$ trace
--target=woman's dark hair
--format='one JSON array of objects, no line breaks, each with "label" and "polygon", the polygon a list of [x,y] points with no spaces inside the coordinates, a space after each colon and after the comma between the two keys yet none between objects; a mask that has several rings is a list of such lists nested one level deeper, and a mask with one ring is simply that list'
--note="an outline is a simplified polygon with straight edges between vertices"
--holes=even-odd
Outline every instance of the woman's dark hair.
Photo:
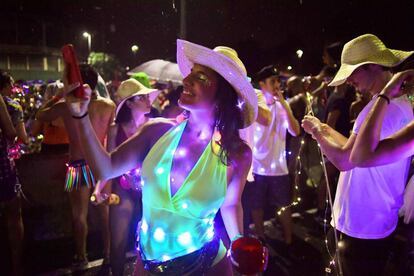
[{"label": "woman's dark hair", "polygon": [[116,124],[129,122],[132,118],[132,115],[131,110],[127,104],[127,102],[131,100],[132,99],[128,99],[123,105],[116,116],[115,121]]},{"label": "woman's dark hair", "polygon": [[223,164],[228,165],[232,162],[229,153],[234,153],[244,142],[239,135],[239,130],[243,124],[242,114],[240,109],[238,106],[238,95],[232,86],[220,75],[218,75],[217,91],[215,96],[216,104],[215,124],[221,135],[221,140],[218,142],[221,147],[218,154]]},{"label": "woman's dark hair", "polygon": [[98,74],[96,70],[90,65],[85,63],[81,63],[80,65],[79,63],[79,67],[82,79],[84,83],[89,85],[92,91],[95,90],[97,84],[98,78]]},{"label": "woman's dark hair", "polygon": [[166,97],[169,101],[171,106],[172,105],[176,106],[178,105],[178,101],[183,91],[183,86],[181,85],[179,86],[173,90],[169,92],[166,96]]},{"label": "woman's dark hair", "polygon": [[11,84],[12,82],[12,78],[10,74],[9,73],[5,71],[0,69],[0,90],[4,89],[6,86]]},{"label": "woman's dark hair", "polygon": [[410,69],[414,69],[414,57],[412,56],[411,56],[408,58],[399,65],[395,67],[392,68],[391,72],[394,73],[400,72],[403,71]]}]

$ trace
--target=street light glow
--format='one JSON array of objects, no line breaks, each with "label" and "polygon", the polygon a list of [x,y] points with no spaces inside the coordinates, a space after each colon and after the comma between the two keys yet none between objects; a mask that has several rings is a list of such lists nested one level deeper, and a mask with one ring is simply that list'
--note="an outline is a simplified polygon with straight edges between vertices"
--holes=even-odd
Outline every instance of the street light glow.
[{"label": "street light glow", "polygon": [[301,58],[303,54],[303,50],[299,49],[296,51],[296,53],[299,59],[300,58]]},{"label": "street light glow", "polygon": [[139,50],[139,46],[135,45],[132,45],[131,50],[134,54],[135,53]]},{"label": "street light glow", "polygon": [[88,45],[88,51],[90,54],[91,50],[91,34],[85,31],[86,32],[82,32],[84,33],[82,34],[85,39],[87,39]]}]

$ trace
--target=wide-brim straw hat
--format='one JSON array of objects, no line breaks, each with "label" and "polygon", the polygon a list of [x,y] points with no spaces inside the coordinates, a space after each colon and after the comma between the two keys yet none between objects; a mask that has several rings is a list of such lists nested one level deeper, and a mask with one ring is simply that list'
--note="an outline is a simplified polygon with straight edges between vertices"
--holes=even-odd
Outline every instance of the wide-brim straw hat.
[{"label": "wide-brim straw hat", "polygon": [[177,39],[177,62],[183,77],[189,75],[194,64],[199,64],[210,68],[222,76],[235,90],[239,98],[240,103],[239,106],[241,110],[243,122],[242,128],[249,127],[256,119],[258,111],[257,97],[247,75],[247,72],[243,63],[238,57],[237,52],[232,48],[221,46],[211,49],[183,40]]},{"label": "wide-brim straw hat", "polygon": [[117,92],[118,96],[121,100],[116,109],[116,116],[127,100],[139,95],[144,95],[148,94],[149,96],[150,104],[151,102],[151,105],[158,95],[160,91],[156,89],[151,89],[146,87],[141,83],[135,79],[131,78],[122,82],[118,88]]},{"label": "wide-brim straw hat", "polygon": [[329,86],[337,86],[343,84],[350,75],[359,67],[366,64],[375,64],[387,67],[393,67],[398,65],[414,53],[414,51],[404,51],[391,49],[387,48],[381,40],[376,36],[372,34],[364,34],[346,43],[342,51],[341,60],[341,65],[333,80],[329,84]]}]

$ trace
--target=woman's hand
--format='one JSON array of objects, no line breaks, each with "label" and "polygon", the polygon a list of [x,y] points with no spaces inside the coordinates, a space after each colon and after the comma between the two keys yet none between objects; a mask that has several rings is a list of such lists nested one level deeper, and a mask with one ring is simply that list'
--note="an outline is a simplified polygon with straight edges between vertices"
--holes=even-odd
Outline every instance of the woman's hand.
[{"label": "woman's hand", "polygon": [[410,92],[411,89],[404,89],[404,85],[406,87],[412,87],[414,83],[414,69],[409,69],[411,70],[408,70],[396,73],[386,85],[381,93],[391,98],[395,98],[401,96],[402,94]]},{"label": "woman's hand", "polygon": [[63,74],[64,91],[63,94],[64,97],[69,110],[72,116],[76,116],[79,117],[85,115],[88,110],[88,106],[91,98],[92,91],[89,86],[90,85],[84,84],[83,86],[85,94],[85,97],[81,98],[75,97],[74,93],[75,89],[81,85],[79,83],[75,83],[71,84],[68,83],[68,71],[66,65]]},{"label": "woman's hand", "polygon": [[65,94],[64,92],[65,101],[69,109],[72,116],[83,116],[88,110],[88,106],[90,101],[90,97],[92,92],[89,86],[90,85],[84,84],[83,87],[85,92],[85,96],[86,97],[82,98],[75,97],[73,93],[76,88],[79,87],[79,83],[74,83],[76,84],[71,84],[67,86],[65,86]]},{"label": "woman's hand", "polygon": [[100,190],[97,185],[95,188],[95,189],[90,198],[91,203],[94,205],[98,205],[102,203],[108,198],[107,194],[103,193],[102,194]]}]

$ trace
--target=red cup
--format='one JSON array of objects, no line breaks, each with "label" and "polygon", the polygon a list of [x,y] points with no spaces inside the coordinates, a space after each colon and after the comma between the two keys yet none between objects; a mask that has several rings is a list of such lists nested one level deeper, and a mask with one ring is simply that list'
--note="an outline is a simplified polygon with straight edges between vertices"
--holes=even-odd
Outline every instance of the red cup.
[{"label": "red cup", "polygon": [[230,258],[235,268],[239,273],[247,275],[253,274],[260,273],[266,270],[267,266],[268,258],[268,252],[267,248],[263,246],[261,242],[257,239],[252,237],[240,237],[232,242],[230,248]]}]

